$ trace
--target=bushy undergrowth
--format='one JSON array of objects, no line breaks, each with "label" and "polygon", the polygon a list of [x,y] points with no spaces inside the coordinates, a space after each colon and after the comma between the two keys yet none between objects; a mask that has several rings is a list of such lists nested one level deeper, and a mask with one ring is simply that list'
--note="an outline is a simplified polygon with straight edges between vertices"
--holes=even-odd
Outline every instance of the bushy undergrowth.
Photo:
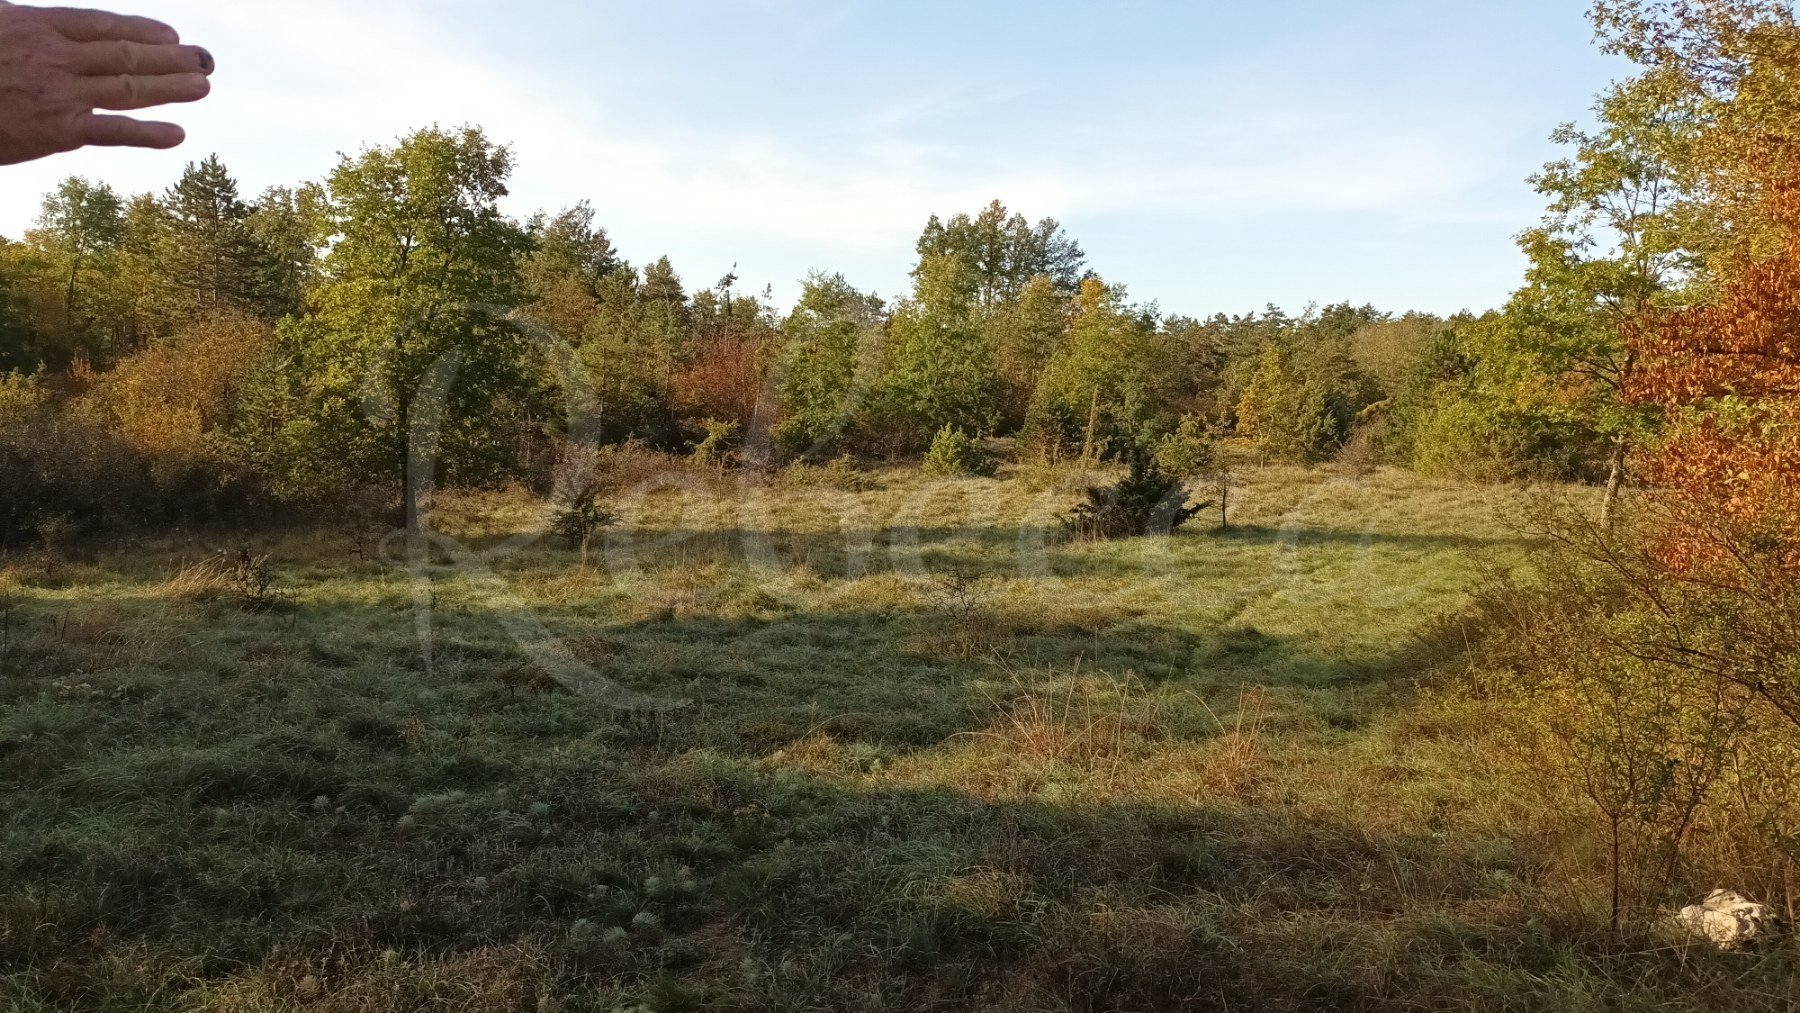
[{"label": "bushy undergrowth", "polygon": [[1534,522],[1548,537],[1529,571],[1492,575],[1476,596],[1473,632],[1482,644],[1478,688],[1504,703],[1502,726],[1523,762],[1587,821],[1602,845],[1609,917],[1616,931],[1641,932],[1687,899],[1724,883],[1788,912],[1800,904],[1795,864],[1800,801],[1792,773],[1800,767],[1800,714],[1787,660],[1800,656],[1800,640],[1793,637],[1793,576],[1768,555],[1780,540],[1731,544],[1728,522],[1710,525],[1745,582],[1715,570],[1672,568],[1660,557],[1667,520],[1658,502],[1646,499],[1608,529],[1564,505],[1538,506]]},{"label": "bushy undergrowth", "polygon": [[46,404],[0,418],[0,523],[0,542],[41,536],[44,522],[68,521],[84,531],[140,525],[242,518],[272,505],[256,477],[244,470],[204,460],[173,458],[147,451],[90,408],[65,410]]},{"label": "bushy undergrowth", "polygon": [[797,461],[782,472],[781,479],[784,484],[794,488],[826,488],[855,492],[869,491],[877,488],[878,482],[874,476],[860,466],[854,457],[842,454],[823,465],[817,465],[807,461]]}]

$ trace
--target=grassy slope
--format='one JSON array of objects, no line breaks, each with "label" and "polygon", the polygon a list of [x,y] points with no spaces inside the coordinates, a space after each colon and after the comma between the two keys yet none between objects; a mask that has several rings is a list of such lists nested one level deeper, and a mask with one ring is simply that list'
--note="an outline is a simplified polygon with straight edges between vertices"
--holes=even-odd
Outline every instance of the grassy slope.
[{"label": "grassy slope", "polygon": [[[267,538],[292,607],[260,613],[168,583],[181,564],[222,540],[164,540],[107,550],[86,561],[11,560],[0,582],[0,1009],[195,1009],[780,1009],[1589,1008],[1603,996],[1625,1008],[1776,1004],[1781,968],[1613,952],[1542,893],[1551,867],[1530,790],[1501,783],[1474,704],[1421,703],[1414,684],[1430,653],[1412,635],[1456,603],[1477,558],[1521,549],[1500,521],[1507,494],[1383,472],[1361,479],[1271,469],[1247,476],[1229,533],[1203,522],[1169,542],[1056,546],[1041,537],[1069,490],[1015,480],[935,482],[896,472],[873,491],[690,488],[618,499],[628,518],[582,571],[570,553],[540,545],[496,563],[504,588],[441,564],[433,575],[432,666],[423,664],[412,584],[402,570],[358,558],[336,534]],[[634,690],[689,700],[675,712],[623,712],[564,689],[521,657],[518,617],[531,616],[574,654]],[[447,504],[443,528],[477,548],[531,524],[527,503],[498,495]]]}]

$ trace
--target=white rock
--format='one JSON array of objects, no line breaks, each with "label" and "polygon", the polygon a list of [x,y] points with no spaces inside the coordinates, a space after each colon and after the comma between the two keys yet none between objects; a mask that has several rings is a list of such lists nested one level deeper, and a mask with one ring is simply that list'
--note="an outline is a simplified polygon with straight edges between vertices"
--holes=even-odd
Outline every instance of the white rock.
[{"label": "white rock", "polygon": [[1734,891],[1718,889],[1709,894],[1702,903],[1683,908],[1677,918],[1691,934],[1709,941],[1723,950],[1735,950],[1774,933],[1776,926],[1776,916],[1767,906],[1753,902]]}]

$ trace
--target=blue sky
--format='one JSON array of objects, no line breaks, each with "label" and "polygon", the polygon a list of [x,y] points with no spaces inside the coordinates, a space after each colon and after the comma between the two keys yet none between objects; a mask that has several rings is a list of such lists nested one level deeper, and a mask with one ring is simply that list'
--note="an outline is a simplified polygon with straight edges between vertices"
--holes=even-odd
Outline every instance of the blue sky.
[{"label": "blue sky", "polygon": [[1498,305],[1523,269],[1511,238],[1535,220],[1542,204],[1524,179],[1556,151],[1546,139],[1557,122],[1581,118],[1596,92],[1629,69],[1592,50],[1584,0],[1415,0],[1115,3],[823,0],[613,2],[429,0],[321,0],[279,5],[227,0],[124,0],[116,8],[163,18],[218,55],[214,97],[176,116],[190,128],[189,146],[174,153],[97,151],[0,171],[0,234],[17,235],[34,216],[39,195],[63,175],[86,174],[134,191],[165,186],[188,160],[217,150],[251,194],[267,185],[322,177],[337,156],[423,125],[477,123],[517,151],[514,213],[590,199],[624,255],[638,264],[667,252],[691,287],[707,287],[730,269],[787,303],[810,268],[830,269],[887,296],[905,288],[914,239],[928,214],[976,209],[995,196],[1031,217],[1056,216],[1083,245],[1097,271],[1169,311],[1198,315],[1346,300],[1445,312]]}]

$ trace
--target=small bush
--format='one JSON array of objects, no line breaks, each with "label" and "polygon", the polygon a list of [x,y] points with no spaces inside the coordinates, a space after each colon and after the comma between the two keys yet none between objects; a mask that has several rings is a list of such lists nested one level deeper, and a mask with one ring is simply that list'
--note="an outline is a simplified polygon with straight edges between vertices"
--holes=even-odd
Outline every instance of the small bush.
[{"label": "small bush", "polygon": [[665,482],[672,472],[679,472],[683,464],[681,459],[654,449],[642,440],[634,438],[623,443],[601,447],[595,461],[594,471],[597,487],[604,491],[617,492]]},{"label": "small bush", "polygon": [[948,477],[961,476],[991,476],[997,471],[997,464],[976,439],[957,427],[946,425],[936,436],[923,462],[923,471],[929,475]]},{"label": "small bush", "polygon": [[287,592],[278,586],[276,573],[267,554],[255,554],[248,548],[240,548],[235,552],[223,551],[209,558],[184,566],[164,589],[173,596],[199,601],[230,600],[251,611],[275,611],[291,604]]},{"label": "small bush", "polygon": [[691,456],[691,462],[698,466],[723,468],[730,462],[732,451],[738,442],[742,433],[742,427],[739,423],[708,418],[702,421],[707,436],[695,446]]},{"label": "small bush", "polygon": [[570,548],[580,550],[585,564],[589,544],[594,534],[617,523],[619,518],[616,514],[598,502],[595,490],[590,488],[583,491],[556,515],[551,524],[551,532],[566,541]]},{"label": "small bush", "polygon": [[1170,534],[1202,512],[1213,507],[1213,503],[1189,504],[1190,492],[1182,482],[1165,474],[1148,455],[1133,455],[1129,474],[1114,486],[1088,488],[1087,501],[1077,506],[1063,522],[1064,532],[1077,539],[1117,539]]}]

